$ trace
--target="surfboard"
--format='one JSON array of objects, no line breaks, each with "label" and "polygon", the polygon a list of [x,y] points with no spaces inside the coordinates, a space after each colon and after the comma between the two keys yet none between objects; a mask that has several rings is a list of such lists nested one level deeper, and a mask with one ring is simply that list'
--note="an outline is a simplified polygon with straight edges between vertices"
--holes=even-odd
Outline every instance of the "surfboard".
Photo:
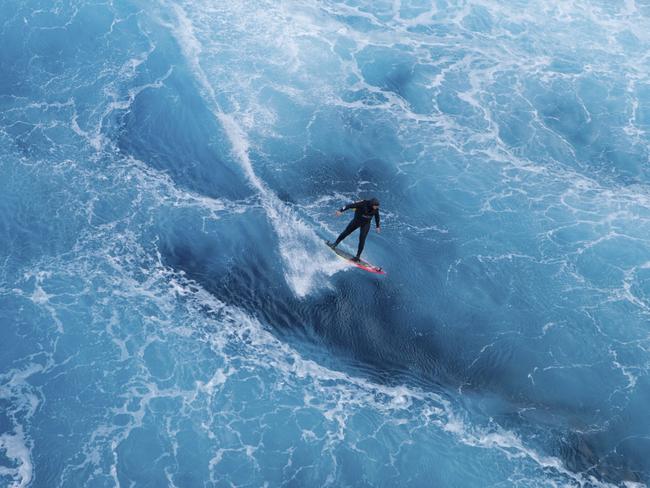
[{"label": "surfboard", "polygon": [[325,241],[327,246],[335,253],[341,258],[345,260],[351,264],[359,268],[372,273],[381,274],[386,274],[384,270],[380,267],[374,265],[362,259],[358,261],[353,260],[353,255],[341,249],[332,247],[332,243],[329,241]]}]

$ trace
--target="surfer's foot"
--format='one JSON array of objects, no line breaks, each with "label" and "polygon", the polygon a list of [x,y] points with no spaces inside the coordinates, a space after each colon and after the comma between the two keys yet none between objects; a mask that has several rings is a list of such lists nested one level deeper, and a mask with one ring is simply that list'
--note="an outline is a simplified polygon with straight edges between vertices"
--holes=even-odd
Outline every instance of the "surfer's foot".
[{"label": "surfer's foot", "polygon": [[350,259],[355,262],[359,262],[360,261],[360,257],[358,256],[356,256]]},{"label": "surfer's foot", "polygon": [[334,249],[336,248],[338,244],[337,243],[333,243],[328,241],[327,244],[330,248]]}]

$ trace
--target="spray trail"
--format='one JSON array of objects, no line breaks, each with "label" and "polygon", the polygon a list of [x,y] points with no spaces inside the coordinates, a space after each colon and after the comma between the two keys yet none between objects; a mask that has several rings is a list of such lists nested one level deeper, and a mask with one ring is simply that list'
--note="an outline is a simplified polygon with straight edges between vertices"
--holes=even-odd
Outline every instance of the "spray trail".
[{"label": "spray trail", "polygon": [[224,111],[219,104],[215,91],[200,63],[201,45],[194,33],[193,23],[180,5],[169,5],[170,9],[175,13],[178,22],[174,25],[167,24],[181,47],[183,53],[199,85],[202,94],[207,100],[214,115],[222,126],[232,147],[232,153],[243,171],[249,183],[257,192],[267,216],[277,234],[287,282],[297,296],[304,297],[314,289],[319,280],[331,275],[344,267],[341,263],[334,259],[324,249],[321,238],[290,208],[278,198],[275,194],[255,172],[250,157],[250,142],[244,130],[233,115]]}]

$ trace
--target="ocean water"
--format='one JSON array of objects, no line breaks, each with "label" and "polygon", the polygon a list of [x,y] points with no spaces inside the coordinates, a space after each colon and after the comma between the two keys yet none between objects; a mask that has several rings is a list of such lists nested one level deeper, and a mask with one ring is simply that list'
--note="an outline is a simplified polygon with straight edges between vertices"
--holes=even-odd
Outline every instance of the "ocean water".
[{"label": "ocean water", "polygon": [[[0,487],[555,487],[640,487],[650,484],[650,4],[649,0],[393,0],[130,0],[1,0],[0,9]],[[382,201],[382,234],[370,233],[363,256],[388,270],[379,277],[347,266],[321,243],[341,231],[349,215],[336,219],[333,210],[353,200],[373,196]],[[343,244],[355,249],[356,234]]]}]

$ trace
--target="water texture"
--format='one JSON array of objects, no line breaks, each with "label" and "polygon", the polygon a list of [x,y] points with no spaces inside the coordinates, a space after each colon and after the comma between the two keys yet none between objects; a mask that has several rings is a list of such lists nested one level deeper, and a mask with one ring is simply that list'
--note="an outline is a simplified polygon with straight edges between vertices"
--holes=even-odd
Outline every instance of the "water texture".
[{"label": "water texture", "polygon": [[[492,1],[172,0],[2,0],[0,12],[0,487],[330,487],[643,486],[650,484],[650,222],[650,3],[646,0]],[[380,277],[347,266],[321,243],[342,230],[348,217],[335,218],[333,210],[353,200],[372,196],[382,200],[382,233],[369,235],[364,257],[388,270]]]}]

